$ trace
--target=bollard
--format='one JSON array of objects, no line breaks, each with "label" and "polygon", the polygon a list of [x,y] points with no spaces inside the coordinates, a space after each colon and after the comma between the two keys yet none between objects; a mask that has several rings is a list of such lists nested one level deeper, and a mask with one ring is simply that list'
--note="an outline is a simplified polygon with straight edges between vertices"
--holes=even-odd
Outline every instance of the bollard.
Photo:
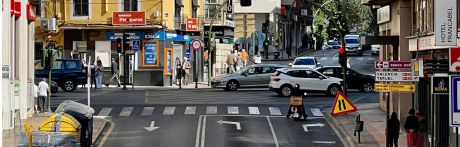
[{"label": "bollard", "polygon": [[25,123],[24,126],[23,126],[28,136],[28,147],[32,147],[32,145],[33,137],[32,139],[33,133],[32,135],[33,126],[27,123]]},{"label": "bollard", "polygon": [[356,124],[354,134],[355,137],[357,132],[358,134],[358,143],[360,143],[360,132],[364,131],[363,130],[364,122],[360,120],[360,114],[359,114],[356,119]]}]

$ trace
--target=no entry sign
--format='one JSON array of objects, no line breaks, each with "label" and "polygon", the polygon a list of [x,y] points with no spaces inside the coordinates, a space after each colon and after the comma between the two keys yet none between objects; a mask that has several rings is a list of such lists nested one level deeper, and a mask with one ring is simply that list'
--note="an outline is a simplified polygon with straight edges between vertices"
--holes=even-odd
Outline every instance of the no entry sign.
[{"label": "no entry sign", "polygon": [[200,49],[202,46],[201,42],[199,40],[196,40],[192,41],[191,45],[193,50],[197,51],[200,50]]}]

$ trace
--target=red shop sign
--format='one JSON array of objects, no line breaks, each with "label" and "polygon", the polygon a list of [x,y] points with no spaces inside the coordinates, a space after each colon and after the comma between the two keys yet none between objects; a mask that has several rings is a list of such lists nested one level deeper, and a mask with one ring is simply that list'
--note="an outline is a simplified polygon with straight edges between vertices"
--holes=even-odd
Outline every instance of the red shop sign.
[{"label": "red shop sign", "polygon": [[27,16],[27,19],[31,21],[35,21],[36,17],[35,13],[33,9],[32,5],[28,4],[26,5],[27,9],[26,8],[27,14],[26,12]]},{"label": "red shop sign", "polygon": [[21,16],[21,2],[14,2],[14,16],[19,17]]},{"label": "red shop sign", "polygon": [[113,12],[112,24],[115,25],[145,25],[146,23],[145,12]]},{"label": "red shop sign", "polygon": [[197,18],[187,18],[186,21],[186,31],[198,31],[198,22]]}]

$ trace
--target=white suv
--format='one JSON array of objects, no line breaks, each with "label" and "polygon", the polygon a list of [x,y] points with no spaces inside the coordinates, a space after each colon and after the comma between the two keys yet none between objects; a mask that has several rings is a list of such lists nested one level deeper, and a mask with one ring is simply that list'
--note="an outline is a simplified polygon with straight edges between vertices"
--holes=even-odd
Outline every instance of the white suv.
[{"label": "white suv", "polygon": [[293,62],[291,65],[293,68],[307,68],[314,69],[318,67],[321,67],[321,64],[317,62],[317,61],[315,57],[297,57]]},{"label": "white suv", "polygon": [[323,92],[329,95],[335,95],[337,92],[342,90],[341,83],[344,81],[341,79],[332,77],[328,77],[312,69],[288,68],[283,69],[278,69],[272,77],[270,83],[269,90],[276,92],[279,96],[290,96],[292,91],[295,84],[299,84],[302,91],[313,92]]}]

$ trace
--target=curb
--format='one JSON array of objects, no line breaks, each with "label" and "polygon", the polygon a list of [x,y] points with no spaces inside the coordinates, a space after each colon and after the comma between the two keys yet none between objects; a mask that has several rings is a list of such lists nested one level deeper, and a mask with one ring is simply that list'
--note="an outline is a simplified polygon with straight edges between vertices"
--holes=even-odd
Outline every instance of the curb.
[{"label": "curb", "polygon": [[100,130],[92,140],[92,144],[94,147],[94,145],[99,139],[102,133],[103,131],[104,133],[104,131],[108,125],[107,124],[107,120],[100,118],[95,118],[98,119],[102,120],[104,121]]},{"label": "curb", "polygon": [[344,146],[353,147],[358,147],[358,146],[354,141],[352,137],[347,135],[346,132],[342,126],[341,128],[341,126],[335,118],[333,118],[328,112],[332,109],[325,109],[323,112],[324,115],[326,120],[331,124],[331,127],[335,128],[339,134],[339,138],[346,140],[344,141],[346,142],[342,142],[346,145]]}]

